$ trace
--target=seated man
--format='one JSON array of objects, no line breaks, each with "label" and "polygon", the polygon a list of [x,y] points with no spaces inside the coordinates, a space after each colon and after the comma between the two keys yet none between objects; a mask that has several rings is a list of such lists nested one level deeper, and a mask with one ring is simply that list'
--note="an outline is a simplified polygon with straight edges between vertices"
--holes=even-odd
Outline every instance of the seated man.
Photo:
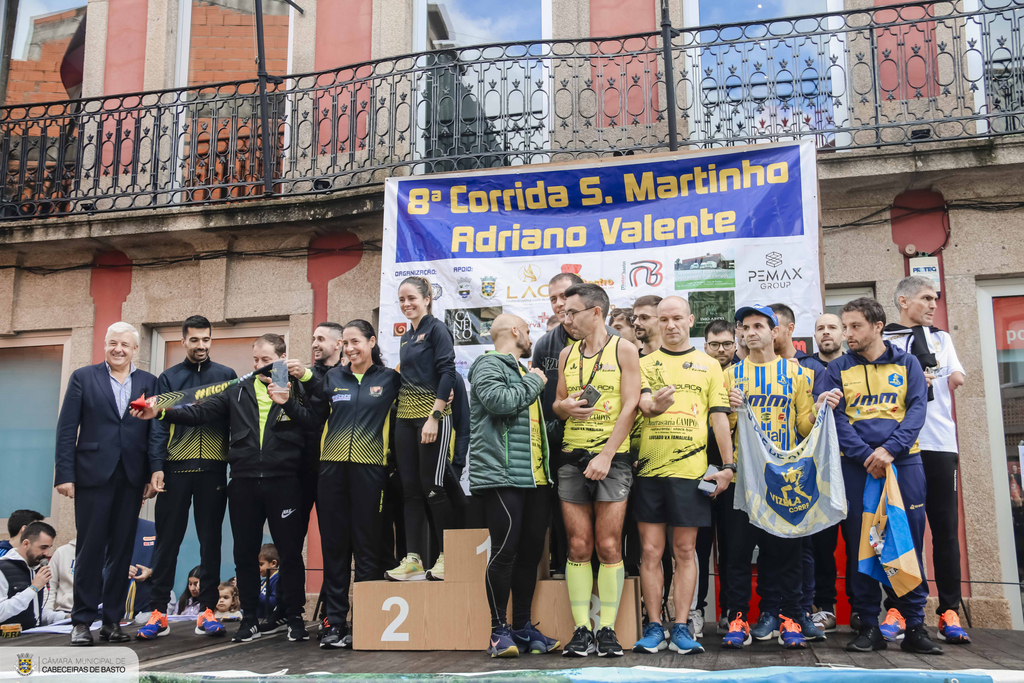
[{"label": "seated man", "polygon": [[44,521],[44,516],[38,512],[32,510],[23,509],[13,511],[8,518],[7,526],[10,540],[0,540],[0,558],[14,548],[18,547],[21,541],[20,534],[28,524],[37,521]]},{"label": "seated man", "polygon": [[42,521],[30,523],[22,532],[20,544],[0,559],[0,625],[17,624],[24,630],[66,619],[68,615],[63,612],[56,612],[45,607],[47,587],[52,572],[48,566],[39,566],[43,559],[49,560],[52,555],[56,533],[52,526]]}]

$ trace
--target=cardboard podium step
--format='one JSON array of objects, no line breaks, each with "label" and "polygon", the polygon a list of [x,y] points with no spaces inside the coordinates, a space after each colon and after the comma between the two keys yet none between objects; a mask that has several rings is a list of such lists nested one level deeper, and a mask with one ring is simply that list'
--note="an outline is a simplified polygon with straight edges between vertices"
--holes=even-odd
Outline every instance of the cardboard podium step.
[{"label": "cardboard podium step", "polygon": [[483,583],[490,551],[489,529],[449,529],[444,532],[445,554],[445,583]]},{"label": "cardboard podium step", "polygon": [[488,645],[490,630],[490,616],[482,573],[476,584],[427,581],[402,582],[382,581],[359,582],[354,584],[353,625],[353,648],[359,650],[485,650]]},{"label": "cardboard podium step", "polygon": [[[532,620],[546,636],[559,639],[563,646],[570,640],[575,629],[575,623],[572,616],[567,587],[564,580],[545,579],[537,582],[532,607]],[[638,577],[625,579],[614,628],[619,641],[624,649],[631,648],[641,634],[640,583]],[[591,628],[595,632],[599,624],[600,601],[596,593],[597,585],[595,581],[590,610]]]}]

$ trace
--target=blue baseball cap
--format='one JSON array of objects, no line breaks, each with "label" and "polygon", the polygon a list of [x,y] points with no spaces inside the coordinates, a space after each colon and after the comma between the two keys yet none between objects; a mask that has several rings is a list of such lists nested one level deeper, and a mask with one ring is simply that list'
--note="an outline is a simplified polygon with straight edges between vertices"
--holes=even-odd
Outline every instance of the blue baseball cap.
[{"label": "blue baseball cap", "polygon": [[752,315],[760,315],[769,319],[774,327],[778,327],[778,320],[773,310],[767,306],[754,304],[756,305],[742,307],[736,311],[735,318],[735,322],[741,322],[746,317]]}]

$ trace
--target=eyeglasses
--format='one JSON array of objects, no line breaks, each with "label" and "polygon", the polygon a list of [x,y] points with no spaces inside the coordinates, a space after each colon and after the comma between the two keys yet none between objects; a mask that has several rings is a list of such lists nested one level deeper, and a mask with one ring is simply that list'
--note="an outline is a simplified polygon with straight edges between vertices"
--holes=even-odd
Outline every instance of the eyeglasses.
[{"label": "eyeglasses", "polygon": [[566,309],[564,312],[564,316],[566,320],[567,320],[587,311],[597,308],[597,306],[590,306],[580,311],[576,311],[572,309]]},{"label": "eyeglasses", "polygon": [[733,348],[736,344],[734,340],[729,342],[707,342],[707,346],[712,350],[717,351],[721,349],[727,350]]}]

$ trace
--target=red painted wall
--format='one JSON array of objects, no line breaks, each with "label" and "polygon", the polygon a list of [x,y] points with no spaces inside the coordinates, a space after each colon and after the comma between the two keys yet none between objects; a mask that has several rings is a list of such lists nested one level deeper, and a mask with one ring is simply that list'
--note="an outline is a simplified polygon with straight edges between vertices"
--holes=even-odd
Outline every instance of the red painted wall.
[{"label": "red painted wall", "polygon": [[104,79],[104,95],[142,91],[144,87],[144,80],[147,16],[148,9],[147,0],[109,0],[107,24],[107,40]]},{"label": "red painted wall", "polygon": [[[310,243],[310,249],[341,249],[352,248],[352,250],[318,254],[310,254],[307,261],[307,279],[313,288],[314,306],[314,325],[327,320],[328,285],[331,280],[349,271],[359,263],[362,255],[362,248],[357,248],[360,242],[352,233],[342,232],[313,239]],[[323,579],[323,559],[321,550],[317,511],[314,506],[307,531],[306,592],[317,593],[321,590]],[[348,321],[333,321],[342,324]]]},{"label": "red painted wall", "polygon": [[[122,319],[122,306],[131,290],[132,278],[132,260],[120,251],[107,251],[96,256],[91,274],[90,293],[94,303],[94,330],[92,363],[101,363],[104,359],[104,341],[107,328],[112,324]],[[98,268],[94,266],[117,266]]]},{"label": "red painted wall", "polygon": [[314,70],[321,71],[371,60],[372,12],[372,0],[319,0],[317,5],[316,46]]},{"label": "red painted wall", "polygon": [[[911,101],[938,96],[939,92],[935,26],[934,22],[922,22],[911,25],[902,25],[877,29],[876,35],[879,72],[880,98],[882,102],[906,100]],[[909,7],[895,7],[906,4],[907,0],[874,0],[875,7],[893,6],[893,9],[876,12],[874,21],[883,24],[922,19],[934,15],[931,6]]]},{"label": "red painted wall", "polygon": [[[641,123],[653,123],[658,106],[657,90],[649,87],[655,72],[661,72],[660,52],[633,57],[623,64],[621,58],[609,60],[598,58],[592,59],[592,72],[595,89],[602,104],[597,123],[598,127],[613,127],[631,124],[635,115]],[[590,35],[603,37],[655,31],[660,28],[660,17],[655,14],[655,5],[649,0],[590,0]],[[641,50],[654,47],[642,38],[606,44],[602,51]],[[636,84],[633,77],[640,79]]]}]

